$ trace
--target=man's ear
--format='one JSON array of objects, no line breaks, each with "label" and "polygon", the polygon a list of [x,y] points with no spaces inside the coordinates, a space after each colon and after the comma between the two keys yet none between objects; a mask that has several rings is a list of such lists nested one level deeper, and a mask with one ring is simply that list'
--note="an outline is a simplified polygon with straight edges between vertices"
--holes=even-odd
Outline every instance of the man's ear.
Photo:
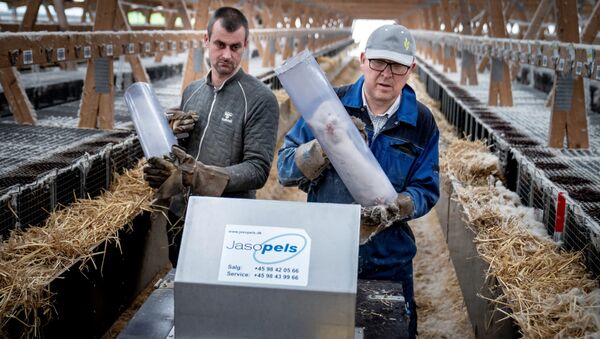
[{"label": "man's ear", "polygon": [[204,41],[205,47],[208,47],[209,42],[209,38],[208,33],[205,33],[204,36]]},{"label": "man's ear", "polygon": [[364,63],[364,62],[366,58],[365,53],[363,52],[361,52],[360,57],[360,62],[361,64]]}]

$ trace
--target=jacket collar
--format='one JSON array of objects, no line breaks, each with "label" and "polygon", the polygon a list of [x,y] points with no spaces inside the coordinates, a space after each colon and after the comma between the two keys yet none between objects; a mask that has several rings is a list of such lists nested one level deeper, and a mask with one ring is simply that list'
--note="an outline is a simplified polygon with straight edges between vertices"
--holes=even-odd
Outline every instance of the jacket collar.
[{"label": "jacket collar", "polygon": [[[240,65],[239,67],[238,65],[238,70],[233,73],[230,77],[223,81],[223,82],[220,87],[216,87],[214,88],[218,91],[222,90],[228,83],[232,82],[241,77],[244,72]],[[206,76],[206,83],[209,85],[214,87],[212,83],[211,73],[214,70],[210,69]]]},{"label": "jacket collar", "polygon": [[[416,95],[413,89],[407,84],[406,84],[402,90],[400,105],[395,115],[396,120],[409,124],[414,127],[416,127],[418,117]],[[362,89],[364,82],[364,76],[361,76],[347,91],[341,100],[341,101],[344,106],[358,109],[362,108],[364,105],[362,98]]]}]

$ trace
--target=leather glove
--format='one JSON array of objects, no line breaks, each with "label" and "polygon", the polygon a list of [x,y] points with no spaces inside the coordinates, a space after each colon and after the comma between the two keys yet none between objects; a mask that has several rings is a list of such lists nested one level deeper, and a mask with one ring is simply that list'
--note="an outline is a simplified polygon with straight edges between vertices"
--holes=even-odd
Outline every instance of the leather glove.
[{"label": "leather glove", "polygon": [[[302,173],[308,180],[313,180],[319,176],[330,163],[329,159],[316,139],[312,140],[299,146],[298,147],[295,154],[295,162]],[[366,125],[359,118],[352,116],[351,119],[353,123],[357,128],[366,144],[368,142],[368,136],[365,127]]]},{"label": "leather glove", "polygon": [[414,209],[414,205],[411,197],[406,194],[398,194],[394,202],[388,205],[378,205],[361,208],[361,229],[360,227],[361,244],[365,243],[369,239],[396,221],[404,220],[409,218],[412,216]]},{"label": "leather glove", "polygon": [[351,116],[351,119],[354,124],[357,128],[361,136],[365,142],[366,143],[368,144],[368,135],[365,128],[366,128],[366,126],[364,122],[357,117],[353,116]]},{"label": "leather glove", "polygon": [[173,173],[176,169],[172,163],[165,159],[156,157],[151,157],[153,158],[148,159],[146,163],[143,168],[144,175],[144,179],[148,182],[149,186],[156,189],[160,187]]},{"label": "leather glove", "polygon": [[185,112],[178,110],[169,110],[167,113],[167,117],[169,122],[169,126],[178,139],[187,137],[194,127],[199,118],[195,112]]},{"label": "leather glove", "polygon": [[191,193],[202,196],[213,196],[217,197],[222,195],[226,187],[229,180],[229,176],[223,168],[214,166],[208,166],[199,161],[197,161],[190,155],[185,152],[181,147],[174,145],[171,152],[175,167],[181,171],[183,185],[191,188]]},{"label": "leather glove", "polygon": [[294,160],[299,169],[306,178],[310,180],[316,179],[330,163],[330,162],[327,156],[323,151],[321,146],[317,140],[315,139],[300,145],[296,150]]}]

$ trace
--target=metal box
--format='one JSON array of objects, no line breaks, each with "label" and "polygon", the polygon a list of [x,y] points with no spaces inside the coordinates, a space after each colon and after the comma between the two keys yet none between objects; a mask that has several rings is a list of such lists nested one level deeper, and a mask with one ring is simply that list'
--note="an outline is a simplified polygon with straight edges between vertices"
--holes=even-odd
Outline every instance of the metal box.
[{"label": "metal box", "polygon": [[352,205],[198,197],[190,197],[175,279],[175,336],[179,338],[354,338],[354,333],[360,212],[360,205]]}]

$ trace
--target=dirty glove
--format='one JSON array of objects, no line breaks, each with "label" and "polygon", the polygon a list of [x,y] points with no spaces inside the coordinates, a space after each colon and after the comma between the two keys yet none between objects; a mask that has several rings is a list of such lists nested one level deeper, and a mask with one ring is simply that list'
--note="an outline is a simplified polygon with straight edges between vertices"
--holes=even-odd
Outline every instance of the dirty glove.
[{"label": "dirty glove", "polygon": [[327,156],[323,151],[321,146],[317,140],[314,139],[297,147],[295,154],[295,162],[299,169],[306,178],[310,180],[313,180],[318,177],[329,164],[329,160]]},{"label": "dirty glove", "polygon": [[159,188],[173,173],[176,169],[172,163],[165,159],[156,157],[151,157],[153,158],[148,159],[146,163],[143,168],[144,175],[144,179],[148,182],[149,186],[153,188]]},{"label": "dirty glove", "polygon": [[406,194],[398,194],[395,201],[388,205],[378,205],[361,208],[361,226],[360,228],[361,244],[365,243],[369,239],[396,221],[404,220],[412,216],[414,209],[414,205],[411,197]]},{"label": "dirty glove", "polygon": [[167,117],[169,122],[169,126],[178,139],[187,137],[192,130],[193,130],[195,125],[198,120],[198,115],[194,112],[185,112],[178,110],[169,110],[167,113]]},{"label": "dirty glove", "polygon": [[354,124],[357,128],[361,136],[365,142],[366,143],[368,144],[368,135],[365,128],[366,128],[366,126],[364,122],[357,117],[353,116],[351,116],[351,119]]},{"label": "dirty glove", "polygon": [[191,188],[191,193],[202,196],[215,196],[217,197],[222,195],[229,180],[229,176],[223,168],[214,166],[208,166],[199,161],[197,161],[190,155],[185,152],[181,147],[174,145],[171,150],[175,167],[181,171],[183,185]]},{"label": "dirty glove", "polygon": [[[299,169],[306,178],[310,180],[317,178],[330,163],[329,159],[316,139],[312,140],[299,146],[296,151],[295,156],[295,162]],[[368,137],[365,128],[365,124],[359,118],[352,116],[351,119],[354,124],[357,128],[360,134],[365,141],[365,143],[368,143]]]}]

